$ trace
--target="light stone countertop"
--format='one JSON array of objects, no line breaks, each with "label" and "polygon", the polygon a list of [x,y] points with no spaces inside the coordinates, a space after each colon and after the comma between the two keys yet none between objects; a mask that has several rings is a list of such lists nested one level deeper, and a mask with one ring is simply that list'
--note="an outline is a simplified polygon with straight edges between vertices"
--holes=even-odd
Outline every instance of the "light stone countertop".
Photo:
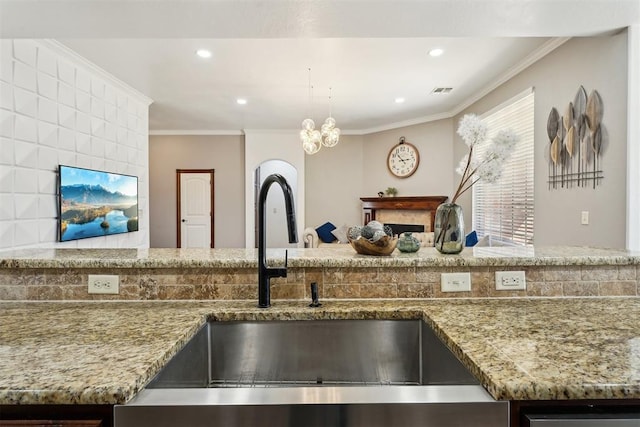
[{"label": "light stone countertop", "polygon": [[425,319],[495,398],[515,400],[564,399],[640,399],[640,298],[599,298],[549,299],[359,300],[327,301],[321,308],[311,309],[302,301],[279,301],[268,309],[257,309],[255,301],[236,301],[34,302],[1,302],[0,308],[0,404],[118,404],[130,400],[194,334],[207,319],[222,321],[242,320],[339,319]]},{"label": "light stone countertop", "polygon": [[[442,255],[433,248],[421,248],[417,253],[402,253],[396,250],[389,256],[368,256],[356,254],[350,245],[335,244],[328,247],[309,249],[291,248],[288,252],[289,267],[432,267],[528,266],[609,265],[640,265],[640,252],[622,250],[584,247],[489,247],[465,248],[460,255]],[[37,249],[0,251],[0,269],[7,268],[257,268],[257,251],[253,249],[183,249],[153,248],[149,249]],[[285,249],[267,249],[269,264],[280,265],[284,263]]]}]

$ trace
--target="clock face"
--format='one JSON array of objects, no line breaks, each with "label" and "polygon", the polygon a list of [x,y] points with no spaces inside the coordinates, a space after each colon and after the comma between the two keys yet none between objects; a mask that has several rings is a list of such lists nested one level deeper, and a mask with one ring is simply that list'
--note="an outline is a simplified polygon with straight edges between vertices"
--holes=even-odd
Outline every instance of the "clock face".
[{"label": "clock face", "polygon": [[401,178],[406,178],[412,175],[417,170],[419,163],[419,153],[416,147],[409,143],[404,142],[396,145],[391,149],[388,155],[387,163],[389,171],[394,175]]}]

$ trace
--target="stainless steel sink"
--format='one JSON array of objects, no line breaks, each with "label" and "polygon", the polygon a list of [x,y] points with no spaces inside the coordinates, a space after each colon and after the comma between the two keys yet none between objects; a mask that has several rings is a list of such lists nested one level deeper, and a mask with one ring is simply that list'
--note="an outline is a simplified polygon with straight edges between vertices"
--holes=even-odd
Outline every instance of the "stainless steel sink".
[{"label": "stainless steel sink", "polygon": [[244,322],[209,322],[130,403],[115,407],[115,427],[146,426],[340,426],[467,426],[508,426],[508,403],[495,401],[422,320],[313,320],[309,321]]}]

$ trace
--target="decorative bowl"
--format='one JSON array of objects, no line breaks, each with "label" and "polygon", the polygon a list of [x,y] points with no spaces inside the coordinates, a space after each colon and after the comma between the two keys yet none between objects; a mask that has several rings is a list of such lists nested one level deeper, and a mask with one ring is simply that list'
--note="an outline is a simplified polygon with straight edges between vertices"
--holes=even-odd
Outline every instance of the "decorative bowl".
[{"label": "decorative bowl", "polygon": [[396,247],[398,239],[388,236],[384,236],[374,243],[365,238],[349,239],[350,244],[358,254],[378,256],[387,256],[391,254]]}]

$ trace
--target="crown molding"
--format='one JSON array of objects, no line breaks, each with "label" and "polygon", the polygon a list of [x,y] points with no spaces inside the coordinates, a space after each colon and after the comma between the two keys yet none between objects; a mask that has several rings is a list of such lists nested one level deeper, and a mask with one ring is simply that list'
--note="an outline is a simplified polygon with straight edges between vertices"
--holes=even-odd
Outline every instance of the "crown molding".
[{"label": "crown molding", "polygon": [[213,135],[224,136],[234,136],[243,135],[246,133],[242,130],[150,130],[149,133],[150,136],[176,136],[180,135],[195,136],[209,136]]},{"label": "crown molding", "polygon": [[98,76],[121,90],[126,92],[131,96],[148,106],[153,103],[153,100],[114,76],[92,62],[78,54],[74,51],[58,41],[53,39],[34,39],[35,42],[53,51],[64,58]]}]

